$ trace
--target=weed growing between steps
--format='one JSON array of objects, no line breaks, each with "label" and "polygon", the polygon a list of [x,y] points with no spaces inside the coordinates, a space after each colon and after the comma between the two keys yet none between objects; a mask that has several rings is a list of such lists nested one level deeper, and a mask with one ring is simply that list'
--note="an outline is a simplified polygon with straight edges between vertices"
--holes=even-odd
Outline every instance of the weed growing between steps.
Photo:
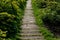
[{"label": "weed growing between steps", "polygon": [[[36,23],[40,27],[40,31],[43,35],[46,40],[60,40],[60,38],[56,38],[56,36],[54,31],[54,35],[53,32],[52,32],[54,29],[51,31],[51,29],[50,28],[52,28],[51,26],[50,28],[46,28],[50,26],[46,26],[45,24],[47,23],[44,23],[43,18],[45,21],[46,19],[44,19],[47,16],[47,14],[49,14],[48,17],[50,16],[49,20],[53,22],[55,22],[55,21],[52,21],[54,18],[52,15],[50,16],[50,14],[52,14],[55,15],[56,14],[56,10],[58,10],[59,8],[58,6],[56,7],[57,4],[59,5],[57,2],[54,1],[54,2],[52,1],[51,2],[49,1],[48,2],[43,0],[38,0],[36,1],[36,0],[32,0],[33,10],[34,10],[34,14],[36,19]],[[58,27],[56,27],[56,28],[54,27],[56,31],[59,31],[60,29],[57,29]],[[55,18],[58,19],[58,18]],[[52,5],[52,4],[54,4]],[[50,11],[50,10],[52,10]],[[56,16],[55,17],[56,17]],[[52,17],[53,17],[53,18]],[[52,20],[51,19],[52,19]],[[58,20],[57,21],[58,21]],[[46,21],[47,22],[47,21]],[[53,23],[54,24],[54,23]],[[57,24],[56,24],[57,25]]]}]

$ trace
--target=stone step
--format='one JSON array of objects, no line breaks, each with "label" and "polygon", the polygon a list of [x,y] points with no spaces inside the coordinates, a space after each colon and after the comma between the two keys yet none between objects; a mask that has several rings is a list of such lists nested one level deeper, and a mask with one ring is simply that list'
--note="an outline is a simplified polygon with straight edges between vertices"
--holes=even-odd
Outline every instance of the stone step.
[{"label": "stone step", "polygon": [[19,38],[43,38],[38,36],[37,37],[35,36],[30,36],[26,37],[26,36],[23,37],[23,36]]},{"label": "stone step", "polygon": [[33,34],[27,33],[29,34],[21,34],[21,36],[28,36],[26,37],[30,36],[28,37],[32,36],[30,37],[35,36],[37,37],[38,35],[39,37],[43,34],[36,33],[36,34],[31,33]]},{"label": "stone step", "polygon": [[32,24],[28,23],[30,24],[25,24],[20,27],[24,29],[25,28],[26,29],[33,28],[34,29],[35,28],[39,30],[40,27],[36,27],[38,26],[34,24]]},{"label": "stone step", "polygon": [[28,31],[33,32],[39,32],[41,30],[31,30],[27,29],[29,30],[20,30],[23,32],[30,32]]},{"label": "stone step", "polygon": [[34,32],[20,32],[23,34],[40,34],[37,32],[38,33]]},{"label": "stone step", "polygon": [[29,32],[33,33],[31,32],[36,33],[34,32],[38,33],[41,31],[39,30],[21,30],[21,32],[23,32],[28,33],[26,32],[31,33]]},{"label": "stone step", "polygon": [[29,28],[25,29],[27,28],[22,28],[22,30],[32,30],[32,29],[34,30],[38,30],[38,28]]},{"label": "stone step", "polygon": [[26,40],[39,40],[44,38],[41,37],[22,37],[19,39]]}]

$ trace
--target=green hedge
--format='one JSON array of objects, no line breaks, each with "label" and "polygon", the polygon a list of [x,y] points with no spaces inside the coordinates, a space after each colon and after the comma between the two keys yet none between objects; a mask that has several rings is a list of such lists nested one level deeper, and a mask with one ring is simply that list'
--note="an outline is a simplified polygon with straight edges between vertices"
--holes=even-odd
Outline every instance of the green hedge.
[{"label": "green hedge", "polygon": [[22,18],[24,10],[26,3],[27,0],[0,0],[0,39],[3,40],[3,39],[10,40],[8,39],[13,40],[18,40],[17,37],[16,37],[19,32],[20,32],[21,28],[22,27],[20,27],[22,23],[22,20],[23,16]]},{"label": "green hedge", "polygon": [[12,15],[5,12],[1,13],[0,14],[0,29],[3,31],[7,31],[6,35],[7,37],[11,37],[11,36],[16,34],[17,32],[17,24],[16,26],[17,23],[15,19],[17,19],[15,15]]},{"label": "green hedge", "polygon": [[[33,9],[34,9],[34,14],[36,18],[36,23],[37,23],[37,25],[39,25],[40,28],[40,31],[43,35],[45,37],[46,40],[60,40],[58,38],[55,38],[56,37],[56,35],[54,36],[54,34],[52,34],[57,32],[59,33],[60,31],[59,31],[60,29],[59,29],[60,27],[59,27],[59,23],[60,23],[60,12],[59,11],[60,11],[60,6],[58,2],[55,2],[55,0],[52,1],[49,1],[49,0],[32,0]],[[49,26],[50,25],[52,24],[53,26]],[[46,24],[46,23],[48,23]],[[56,25],[58,25],[56,26]],[[47,27],[49,27],[47,28]],[[53,28],[55,28],[53,29]],[[52,32],[54,32],[52,33]],[[49,24],[49,25],[48,24]],[[47,25],[48,25],[48,26]],[[54,26],[55,25],[55,26]],[[58,27],[57,27],[58,26]]]}]

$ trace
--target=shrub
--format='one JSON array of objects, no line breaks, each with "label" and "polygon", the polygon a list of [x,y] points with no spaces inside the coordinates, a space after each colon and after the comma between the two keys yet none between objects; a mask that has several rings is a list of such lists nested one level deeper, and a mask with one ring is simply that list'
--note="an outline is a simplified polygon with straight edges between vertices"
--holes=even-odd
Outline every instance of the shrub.
[{"label": "shrub", "polygon": [[[50,30],[54,33],[58,33],[59,35],[60,31],[59,32],[60,28],[59,25],[60,27],[60,11],[59,13],[60,7],[59,6],[54,4],[55,5],[50,6],[49,10],[50,9],[51,9],[50,12],[46,13],[48,12],[44,12],[47,14],[42,18],[45,24],[46,25],[47,25]],[[48,11],[48,8],[47,9]]]},{"label": "shrub", "polygon": [[[16,39],[14,39],[16,36],[19,31],[20,33],[19,29],[20,31],[20,27],[23,13],[22,13],[25,6],[27,0],[0,0],[0,32],[3,34],[1,35],[0,36],[5,35],[5,39],[6,37],[8,39],[9,37],[9,39],[12,38],[15,40]],[[22,7],[22,8],[21,9],[21,7]],[[5,32],[5,33],[4,34],[4,32]],[[2,37],[2,39],[3,39],[3,38]],[[14,38],[13,38],[13,37],[14,37]]]},{"label": "shrub", "polygon": [[[58,38],[56,38],[56,35],[54,36],[54,34],[53,33],[59,33],[60,34],[60,27],[59,27],[60,25],[59,24],[60,24],[60,12],[59,12],[60,11],[60,7],[58,2],[56,2],[54,0],[33,0],[32,4],[33,2],[34,14],[36,18],[36,23],[37,23],[37,25],[40,27],[40,31],[43,35],[46,40],[58,40]],[[41,5],[41,1],[42,3],[46,2],[46,4],[47,6],[45,8],[43,7],[44,5],[43,6],[40,6]],[[46,27],[48,27],[46,28]],[[52,32],[54,32],[52,33]],[[41,8],[42,7],[42,8]],[[51,31],[51,32],[50,32]]]},{"label": "shrub", "polygon": [[[11,36],[13,37],[14,36],[15,36],[16,33],[17,33],[17,25],[16,24],[17,24],[17,21],[15,19],[17,19],[16,16],[7,13],[7,12],[0,13],[0,28],[2,31],[7,31],[7,37],[11,37]],[[12,35],[14,35],[12,36]]]},{"label": "shrub", "polygon": [[43,0],[37,0],[36,2],[36,6],[39,8],[46,8],[47,6],[47,2]]}]

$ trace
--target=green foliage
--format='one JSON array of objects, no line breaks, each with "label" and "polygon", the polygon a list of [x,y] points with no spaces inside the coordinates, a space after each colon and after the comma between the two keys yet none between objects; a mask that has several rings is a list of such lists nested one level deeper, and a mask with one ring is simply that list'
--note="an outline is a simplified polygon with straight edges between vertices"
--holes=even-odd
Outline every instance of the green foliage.
[{"label": "green foliage", "polygon": [[46,8],[47,6],[47,2],[45,1],[40,1],[42,2],[37,2],[37,7],[40,8]]},{"label": "green foliage", "polygon": [[[34,0],[32,1],[33,9],[34,9],[34,14],[36,18],[36,23],[37,23],[37,25],[39,25],[40,28],[40,31],[43,35],[46,40],[60,40],[60,39],[54,37],[54,34],[53,34],[54,32],[57,32],[60,33],[59,29],[60,30],[60,27],[59,24],[60,24],[60,12],[59,12],[60,11],[60,4],[58,2],[55,2],[55,0]],[[53,33],[50,32],[54,31]],[[52,26],[49,26],[49,25],[52,25]],[[48,25],[48,24],[50,24]],[[46,24],[47,23],[47,24]],[[48,26],[47,25],[48,25]],[[55,26],[54,26],[55,25]],[[47,27],[48,27],[48,28]],[[48,28],[49,28],[49,29]],[[50,28],[51,28],[51,29]],[[50,29],[50,30],[49,29]]]},{"label": "green foliage", "polygon": [[17,40],[17,36],[16,38],[17,34],[21,31],[18,30],[21,30],[21,27],[20,27],[22,23],[21,23],[23,12],[25,10],[23,10],[26,4],[26,1],[28,0],[0,0],[0,31],[1,35],[0,33],[0,39],[3,40],[3,39],[10,40]]},{"label": "green foliage", "polygon": [[42,18],[44,22],[52,32],[56,34],[57,32],[59,35],[60,30],[59,32],[60,28],[59,26],[60,26],[59,22],[60,24],[60,14],[59,10],[60,12],[60,7],[58,3],[56,2],[50,2],[48,7],[45,9],[48,9],[44,11],[47,11],[49,9],[51,10],[49,12],[45,12],[46,14],[46,15],[42,17],[44,18]]},{"label": "green foliage", "polygon": [[[41,9],[40,11],[40,13],[42,13],[42,14],[40,14],[41,16],[40,18],[42,18],[43,22],[47,25],[50,26],[49,28],[51,28],[52,31],[57,32],[59,33],[60,31],[59,31],[60,29],[59,29],[60,27],[59,27],[60,25],[59,24],[60,23],[60,4],[58,2],[55,2],[55,0],[42,0],[42,1],[40,1],[38,0],[36,1],[36,7]],[[43,10],[41,11],[41,10]],[[42,9],[43,8],[43,9]],[[46,23],[47,23],[47,24]],[[48,24],[49,24],[49,25]],[[52,27],[51,27],[52,26]],[[58,26],[58,27],[57,27]]]},{"label": "green foliage", "polygon": [[17,32],[17,24],[16,26],[17,22],[15,19],[18,19],[13,15],[9,14],[5,12],[2,13],[0,13],[0,29],[3,31],[7,31],[7,37],[12,37],[10,36],[14,37],[11,35],[15,35]]},{"label": "green foliage", "polygon": [[27,0],[18,0],[19,6],[21,9],[24,9],[25,5]]},{"label": "green foliage", "polygon": [[60,0],[55,0],[56,2],[60,2]]},{"label": "green foliage", "polygon": [[7,35],[6,36],[7,31],[2,31],[0,28],[0,37],[6,37]]}]

